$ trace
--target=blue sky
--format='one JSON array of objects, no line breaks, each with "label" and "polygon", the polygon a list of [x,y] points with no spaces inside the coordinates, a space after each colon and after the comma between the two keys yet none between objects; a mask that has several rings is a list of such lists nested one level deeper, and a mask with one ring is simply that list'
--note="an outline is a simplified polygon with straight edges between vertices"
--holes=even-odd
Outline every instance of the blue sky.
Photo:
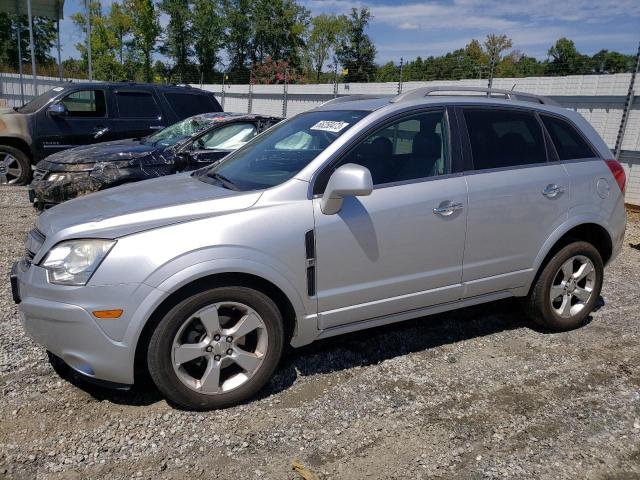
[{"label": "blue sky", "polygon": [[[355,0],[298,0],[315,15],[321,13],[348,13],[352,7],[369,6],[374,17],[368,32],[378,49],[377,62],[382,63],[391,60],[398,62],[400,58],[412,59],[418,56],[439,55],[463,46],[473,38],[482,39],[489,33],[506,34],[513,39],[514,47],[529,55],[544,59],[550,46],[559,38],[565,36],[574,40],[580,52],[592,54],[603,48],[628,53],[635,53],[640,39],[640,0],[458,0],[421,2],[413,0],[379,0],[363,2]],[[83,38],[70,19],[70,15],[82,8],[82,0],[66,0],[64,9],[65,19],[61,24],[63,58],[79,57],[74,45]],[[103,7],[106,12],[112,0],[103,0]],[[166,26],[167,19],[163,16],[161,23]]]}]

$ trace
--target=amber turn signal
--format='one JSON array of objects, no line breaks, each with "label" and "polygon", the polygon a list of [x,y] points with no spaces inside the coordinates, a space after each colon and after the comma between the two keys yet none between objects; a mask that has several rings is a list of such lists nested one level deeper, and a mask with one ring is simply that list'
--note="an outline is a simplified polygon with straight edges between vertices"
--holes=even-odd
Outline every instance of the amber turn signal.
[{"label": "amber turn signal", "polygon": [[95,317],[101,319],[116,319],[120,317],[122,315],[123,311],[122,309],[114,309],[112,310],[100,310],[94,311],[92,312]]}]

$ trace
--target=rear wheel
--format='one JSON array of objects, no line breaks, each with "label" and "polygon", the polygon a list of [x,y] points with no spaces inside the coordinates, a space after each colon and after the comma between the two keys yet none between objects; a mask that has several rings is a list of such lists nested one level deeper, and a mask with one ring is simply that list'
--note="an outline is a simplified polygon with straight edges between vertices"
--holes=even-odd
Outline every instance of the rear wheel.
[{"label": "rear wheel", "polygon": [[244,287],[222,287],[199,293],[179,303],[162,319],[151,337],[147,358],[150,373],[159,390],[172,402],[183,408],[198,410],[221,408],[237,404],[253,396],[271,377],[281,357],[284,335],[281,314],[273,301],[260,292]]},{"label": "rear wheel", "polygon": [[556,330],[569,330],[581,326],[586,318],[592,311],[600,295],[604,272],[602,259],[596,248],[587,242],[577,241],[566,246],[556,253],[544,268],[526,301],[527,312],[532,319],[544,327]]},{"label": "rear wheel", "polygon": [[31,171],[29,158],[20,150],[10,146],[0,145],[0,184],[25,185],[29,183],[31,176]]}]

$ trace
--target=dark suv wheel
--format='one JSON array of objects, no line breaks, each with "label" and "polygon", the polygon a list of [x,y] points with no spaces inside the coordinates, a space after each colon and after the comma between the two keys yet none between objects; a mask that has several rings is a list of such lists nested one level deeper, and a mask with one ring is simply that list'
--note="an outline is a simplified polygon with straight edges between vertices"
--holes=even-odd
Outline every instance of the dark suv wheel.
[{"label": "dark suv wheel", "polygon": [[281,315],[273,301],[262,293],[245,287],[221,287],[196,294],[173,307],[160,322],[151,337],[147,357],[150,374],[158,388],[170,401],[183,408],[201,410],[229,407],[248,399],[260,390],[273,374],[282,354],[284,333]]},{"label": "dark suv wheel", "polygon": [[555,330],[568,330],[576,328],[582,325],[585,319],[592,311],[600,295],[603,279],[603,261],[598,251],[592,244],[582,241],[576,241],[564,247],[555,254],[543,269],[526,301],[526,309],[529,316],[540,325]]},{"label": "dark suv wheel", "polygon": [[0,145],[0,184],[24,185],[28,184],[31,178],[31,171],[29,158],[20,150],[10,146]]}]

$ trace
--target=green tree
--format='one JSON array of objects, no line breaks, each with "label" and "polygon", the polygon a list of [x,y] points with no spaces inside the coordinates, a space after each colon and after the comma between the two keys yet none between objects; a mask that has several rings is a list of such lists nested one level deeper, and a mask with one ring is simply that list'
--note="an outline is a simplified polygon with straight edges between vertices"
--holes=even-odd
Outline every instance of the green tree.
[{"label": "green tree", "polygon": [[220,60],[219,52],[224,44],[225,35],[224,28],[225,27],[224,20],[218,13],[223,9],[220,0],[194,0],[192,23],[192,33],[194,41],[194,53],[199,63],[202,76],[204,82],[212,82],[214,77],[214,70],[215,66]]},{"label": "green tree", "polygon": [[[116,56],[118,47],[118,40],[116,35],[108,21],[108,18],[103,15],[101,5],[99,1],[95,0],[90,2],[89,6],[91,25],[92,68],[94,78],[100,80],[121,80],[124,76],[124,70],[121,63],[117,60]],[[71,16],[73,22],[82,35],[83,41],[76,44],[76,48],[81,54],[82,60],[85,70],[88,70],[88,54],[85,39],[87,34],[86,29],[86,14],[78,12]]]},{"label": "green tree", "polygon": [[365,31],[371,19],[371,15],[369,9],[365,7],[360,9],[353,8],[347,22],[346,32],[341,39],[340,44],[336,52],[336,56],[339,61],[347,71],[345,81],[352,82],[367,81],[376,74],[375,57],[376,53],[376,49],[371,40]]},{"label": "green tree", "polygon": [[512,40],[503,34],[501,35],[491,34],[486,37],[484,44],[486,54],[490,60],[493,55],[496,63],[500,61],[502,57],[502,53],[513,47]]},{"label": "green tree", "polygon": [[256,0],[253,5],[252,24],[252,63],[263,63],[269,56],[273,59],[286,61],[293,69],[301,65],[301,52],[305,45],[304,36],[309,24],[309,11],[292,0]]},{"label": "green tree", "polygon": [[563,37],[560,39],[549,49],[548,54],[552,59],[547,66],[547,72],[556,75],[572,75],[589,73],[592,69],[590,58],[579,53],[573,41]]},{"label": "green tree", "polygon": [[124,64],[124,60],[125,38],[130,34],[132,26],[132,19],[128,11],[118,2],[112,3],[108,19],[108,23],[109,27],[113,32],[117,41],[117,48],[119,60],[121,64]]},{"label": "green tree", "polygon": [[[23,62],[25,69],[30,69],[31,53],[29,48],[28,17],[24,15],[17,16],[4,13],[0,13],[0,62],[8,66],[13,69],[18,69],[18,53],[17,34],[18,22],[20,22],[21,33],[22,64]],[[39,17],[33,17],[34,47],[35,58],[38,65],[52,65],[56,63],[50,53],[55,43],[56,37],[56,29],[55,22],[51,19]]]},{"label": "green tree", "polygon": [[158,8],[169,16],[169,20],[163,41],[159,49],[160,53],[164,54],[173,60],[175,64],[174,73],[176,73],[182,82],[186,77],[189,60],[193,52],[191,46],[193,38],[192,34],[191,13],[188,0],[161,0]]},{"label": "green tree", "polygon": [[339,16],[333,15],[322,14],[315,17],[311,20],[311,29],[307,43],[307,52],[308,58],[311,68],[314,73],[316,82],[320,82],[323,67],[337,47],[339,39],[344,35],[347,25],[347,19],[344,15]]},{"label": "green tree", "polygon": [[635,57],[632,55],[627,55],[616,52],[603,49],[598,52],[591,57],[591,62],[594,72],[599,73],[617,73],[630,72],[634,68],[635,62]]},{"label": "green tree", "polygon": [[227,29],[226,39],[227,47],[227,53],[229,60],[229,70],[233,72],[241,77],[246,73],[250,55],[252,39],[252,0],[223,0],[223,7],[225,22]]},{"label": "green tree", "polygon": [[151,82],[153,80],[152,61],[152,57],[156,47],[157,38],[161,30],[158,18],[159,14],[151,0],[125,0],[126,9],[132,19],[131,31],[133,37],[130,44],[132,50],[131,55],[133,59],[139,59],[142,64],[143,81]]}]

